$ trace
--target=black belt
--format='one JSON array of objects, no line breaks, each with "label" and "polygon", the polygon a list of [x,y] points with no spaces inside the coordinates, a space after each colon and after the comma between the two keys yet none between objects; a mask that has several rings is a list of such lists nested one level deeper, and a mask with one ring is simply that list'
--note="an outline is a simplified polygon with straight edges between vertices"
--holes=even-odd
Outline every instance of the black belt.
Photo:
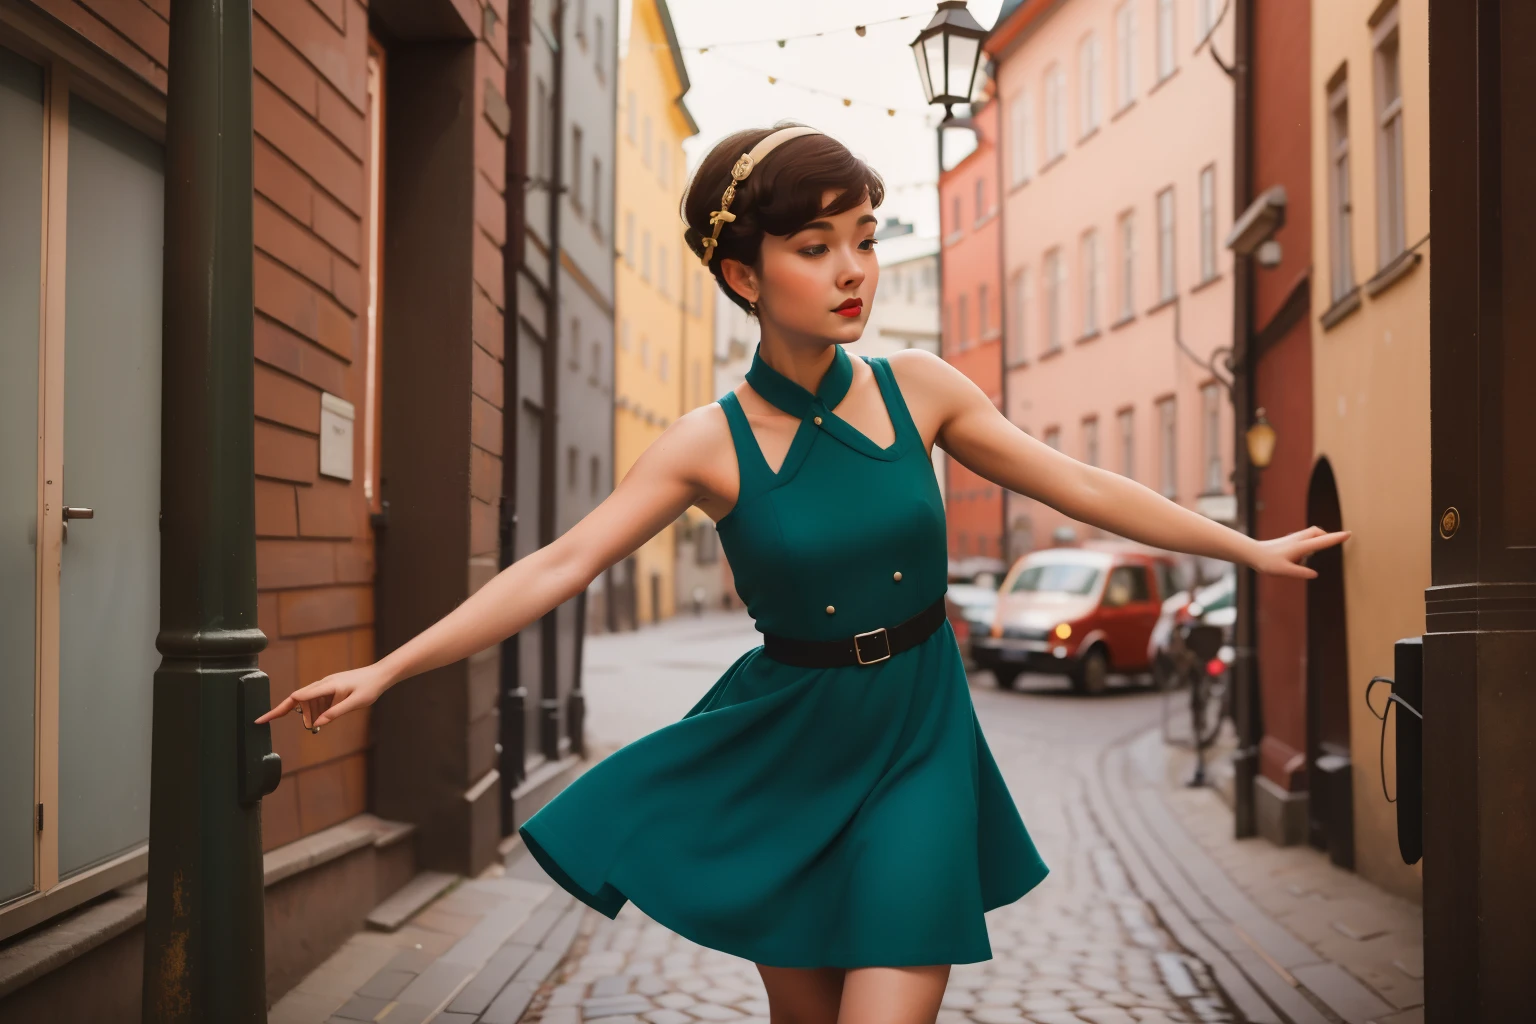
[{"label": "black belt", "polygon": [[777,661],[796,666],[817,668],[875,664],[922,643],[946,621],[945,600],[941,597],[921,612],[895,626],[883,627],[848,638],[826,641],[810,641],[764,633],[764,653]]}]

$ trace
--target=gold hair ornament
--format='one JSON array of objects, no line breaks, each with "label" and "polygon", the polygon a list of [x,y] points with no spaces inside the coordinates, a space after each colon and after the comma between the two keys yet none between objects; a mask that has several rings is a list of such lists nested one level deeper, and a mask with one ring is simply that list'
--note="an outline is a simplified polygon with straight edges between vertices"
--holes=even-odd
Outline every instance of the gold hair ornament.
[{"label": "gold hair ornament", "polygon": [[731,180],[723,194],[720,208],[710,214],[711,235],[700,239],[704,251],[700,264],[708,265],[718,244],[719,235],[725,223],[734,221],[737,217],[728,210],[735,197],[737,185],[746,179],[752,171],[773,149],[794,138],[809,134],[822,134],[816,129],[804,126],[798,126],[776,130],[765,137],[747,153],[743,153],[733,166],[731,172]]}]

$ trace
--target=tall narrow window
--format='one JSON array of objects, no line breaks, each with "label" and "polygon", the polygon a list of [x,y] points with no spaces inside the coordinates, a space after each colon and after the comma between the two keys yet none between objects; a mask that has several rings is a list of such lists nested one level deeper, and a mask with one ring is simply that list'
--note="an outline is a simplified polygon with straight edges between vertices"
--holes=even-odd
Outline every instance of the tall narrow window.
[{"label": "tall narrow window", "polygon": [[1063,155],[1065,147],[1065,95],[1064,74],[1059,66],[1052,66],[1045,74],[1045,150],[1047,162],[1053,161]]},{"label": "tall narrow window", "polygon": [[547,133],[546,120],[549,108],[548,88],[542,79],[537,79],[535,91],[537,98],[534,109],[534,122],[532,127],[533,139],[533,156],[530,177],[547,181],[547,150],[546,139]]},{"label": "tall narrow window", "polygon": [[1090,466],[1098,467],[1100,463],[1099,422],[1097,417],[1089,417],[1082,422],[1083,442],[1083,461]]},{"label": "tall narrow window", "polygon": [[637,104],[635,91],[632,89],[627,91],[626,114],[626,134],[628,141],[632,143],[636,142]]},{"label": "tall narrow window", "polygon": [[601,230],[602,190],[602,160],[594,155],[592,163],[591,224],[600,239],[602,236]]},{"label": "tall narrow window", "polygon": [[1135,263],[1136,247],[1134,211],[1128,211],[1119,218],[1119,320],[1129,320],[1135,315]]},{"label": "tall narrow window", "polygon": [[977,316],[978,320],[978,340],[986,340],[991,332],[990,299],[989,289],[987,283],[981,283],[978,288]]},{"label": "tall narrow window", "polygon": [[1176,455],[1177,445],[1175,407],[1175,398],[1169,397],[1157,402],[1158,416],[1159,480],[1161,494],[1171,499],[1177,499],[1177,476]]},{"label": "tall narrow window", "polygon": [[961,199],[957,193],[952,199],[951,235],[960,233],[962,221],[961,206]]},{"label": "tall narrow window", "polygon": [[1158,251],[1159,301],[1173,300],[1176,290],[1176,263],[1174,209],[1174,190],[1170,187],[1157,194],[1158,222]]},{"label": "tall narrow window", "polygon": [[624,255],[626,264],[633,269],[636,263],[635,248],[635,217],[633,211],[627,211],[625,217],[625,232]]},{"label": "tall narrow window", "polygon": [[961,350],[968,348],[970,340],[969,298],[967,294],[961,294],[958,298],[958,312],[957,339]]},{"label": "tall narrow window", "polygon": [[568,193],[573,206],[580,213],[584,189],[583,182],[583,132],[579,126],[572,125],[571,148],[571,184]]},{"label": "tall narrow window", "polygon": [[665,145],[660,145],[658,148],[658,180],[665,187],[670,184],[670,156],[669,151]]},{"label": "tall narrow window", "polygon": [[1196,0],[1196,16],[1198,37],[1203,41],[1215,27],[1218,6],[1216,0]]},{"label": "tall narrow window", "polygon": [[1206,494],[1217,494],[1224,492],[1221,451],[1221,386],[1215,383],[1202,386],[1203,422],[1204,488]]},{"label": "tall narrow window", "polygon": [[658,376],[663,381],[669,380],[670,364],[669,351],[663,350],[660,354],[658,364]]},{"label": "tall narrow window", "polygon": [[1007,349],[1007,364],[1011,366],[1021,364],[1027,357],[1028,348],[1029,300],[1029,270],[1025,268],[1016,272],[1012,279],[1012,295],[1006,343]]},{"label": "tall narrow window", "polygon": [[595,69],[599,81],[603,81],[606,75],[605,56],[605,45],[604,22],[602,16],[594,16],[594,33]]},{"label": "tall narrow window", "polygon": [[568,359],[568,366],[575,371],[579,371],[581,364],[581,327],[580,318],[572,317],[570,321],[569,334],[567,339]]},{"label": "tall narrow window", "polygon": [[1375,52],[1378,141],[1377,146],[1378,186],[1378,266],[1384,267],[1404,251],[1406,246],[1402,98],[1400,76],[1400,54],[1397,7],[1395,5],[1375,28]]},{"label": "tall narrow window", "polygon": [[1050,447],[1061,452],[1060,428],[1053,426],[1048,428],[1043,432],[1042,440]]},{"label": "tall narrow window", "polygon": [[1098,36],[1091,32],[1079,45],[1079,107],[1080,135],[1085,136],[1096,130],[1100,124],[1102,109],[1100,85],[1100,51]]},{"label": "tall narrow window", "polygon": [[651,234],[649,229],[645,229],[642,236],[641,259],[641,278],[649,283],[652,279],[651,274]]},{"label": "tall narrow window", "polygon": [[976,181],[975,195],[976,219],[977,224],[984,220],[987,214],[986,178],[978,177]]},{"label": "tall narrow window", "polygon": [[1176,33],[1175,0],[1157,0],[1157,33],[1156,37],[1157,75],[1159,81],[1164,80],[1173,74],[1176,69]]},{"label": "tall narrow window", "polygon": [[1055,249],[1046,254],[1044,261],[1046,300],[1045,320],[1046,332],[1046,352],[1055,351],[1061,347],[1064,328],[1063,296],[1066,273],[1060,250]]},{"label": "tall narrow window", "polygon": [[658,291],[664,296],[669,294],[668,253],[666,246],[659,246],[657,260],[657,279]]},{"label": "tall narrow window", "polygon": [[1137,74],[1137,24],[1135,0],[1126,0],[1116,12],[1116,99],[1117,109],[1123,109],[1131,104],[1135,97]]},{"label": "tall narrow window", "polygon": [[1011,184],[1016,186],[1028,181],[1034,175],[1035,131],[1035,121],[1031,94],[1026,90],[1020,92],[1010,105],[1010,146]]},{"label": "tall narrow window", "polygon": [[1134,409],[1124,409],[1117,414],[1120,450],[1120,472],[1128,478],[1135,479],[1134,413]]},{"label": "tall narrow window", "polygon": [[642,123],[642,159],[644,166],[649,167],[653,166],[652,147],[652,122],[650,114],[645,114]]},{"label": "tall narrow window", "polygon": [[1215,168],[1213,164],[1201,170],[1199,182],[1200,220],[1200,274],[1202,282],[1213,280],[1217,272],[1217,242],[1215,178]]},{"label": "tall narrow window", "polygon": [[1330,91],[1328,99],[1329,149],[1329,223],[1331,270],[1330,276],[1332,301],[1337,302],[1354,289],[1351,234],[1352,230],[1349,145],[1347,80],[1341,80]]},{"label": "tall narrow window", "polygon": [[1099,333],[1099,294],[1100,264],[1098,235],[1096,230],[1089,230],[1081,238],[1082,309],[1082,334],[1086,337]]}]

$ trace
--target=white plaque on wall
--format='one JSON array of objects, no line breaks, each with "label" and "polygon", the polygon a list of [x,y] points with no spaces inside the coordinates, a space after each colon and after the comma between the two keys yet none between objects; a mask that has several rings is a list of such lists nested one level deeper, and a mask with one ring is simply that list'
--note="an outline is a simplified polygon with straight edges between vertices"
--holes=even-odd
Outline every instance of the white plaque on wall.
[{"label": "white plaque on wall", "polygon": [[355,409],[353,404],[329,393],[321,393],[320,435],[320,462],[319,471],[321,475],[348,481],[353,479],[354,446],[353,437]]}]

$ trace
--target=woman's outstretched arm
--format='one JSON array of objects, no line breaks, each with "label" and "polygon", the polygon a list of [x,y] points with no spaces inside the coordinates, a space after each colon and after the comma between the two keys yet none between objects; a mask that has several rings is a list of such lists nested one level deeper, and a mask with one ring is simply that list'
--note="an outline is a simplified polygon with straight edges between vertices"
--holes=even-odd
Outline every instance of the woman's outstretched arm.
[{"label": "woman's outstretched arm", "polygon": [[913,415],[936,429],[935,443],[968,469],[1010,490],[1033,497],[1074,519],[1154,547],[1243,563],[1268,573],[1303,578],[1315,577],[1317,572],[1298,563],[1312,552],[1343,542],[1349,533],[1326,533],[1315,526],[1284,537],[1261,541],[1229,528],[1191,510],[1122,475],[1081,463],[1026,434],[1002,415],[984,393],[957,369],[925,351],[913,350],[892,358],[893,367],[916,386],[902,390],[912,396]]},{"label": "woman's outstretched arm", "polygon": [[672,522],[701,496],[702,471],[718,460],[721,437],[729,438],[720,413],[706,406],[679,418],[643,453],[615,489],[599,506],[557,540],[511,564],[440,620],[374,664],[337,673],[297,689],[256,721],[267,722],[302,707],[307,725],[320,726],[348,712],[373,703],[388,687],[403,679],[456,662],[515,633],[580,592],[604,569],[625,557]]}]

